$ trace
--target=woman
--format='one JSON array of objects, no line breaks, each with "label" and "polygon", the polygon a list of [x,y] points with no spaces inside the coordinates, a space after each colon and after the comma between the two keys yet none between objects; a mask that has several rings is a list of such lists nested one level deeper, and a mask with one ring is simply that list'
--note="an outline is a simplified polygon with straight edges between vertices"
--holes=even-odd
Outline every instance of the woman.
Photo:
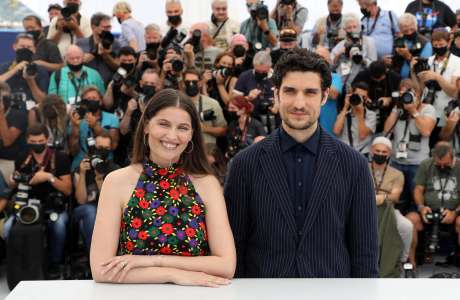
[{"label": "woman", "polygon": [[267,134],[266,130],[261,122],[255,119],[250,116],[254,108],[252,103],[245,100],[244,96],[237,96],[229,103],[229,111],[235,113],[238,119],[229,124],[227,137],[228,141],[228,149],[225,155],[227,159],[231,159],[241,150],[256,142],[262,140]]},{"label": "woman", "polygon": [[235,86],[237,79],[234,74],[235,66],[235,56],[230,52],[225,52],[220,54],[216,58],[214,67],[216,71],[212,73],[214,74],[213,78],[207,84],[207,90],[210,97],[217,100],[225,111],[231,99],[231,93]]},{"label": "woman", "polygon": [[149,102],[138,126],[134,141],[132,165],[107,175],[102,188],[91,248],[91,266],[93,278],[98,282],[151,283],[160,283],[171,282],[183,285],[217,286],[229,283],[229,279],[233,277],[236,263],[234,242],[228,220],[222,191],[216,178],[210,175],[212,171],[206,159],[201,133],[199,118],[192,101],[183,94],[171,89],[163,89]]}]

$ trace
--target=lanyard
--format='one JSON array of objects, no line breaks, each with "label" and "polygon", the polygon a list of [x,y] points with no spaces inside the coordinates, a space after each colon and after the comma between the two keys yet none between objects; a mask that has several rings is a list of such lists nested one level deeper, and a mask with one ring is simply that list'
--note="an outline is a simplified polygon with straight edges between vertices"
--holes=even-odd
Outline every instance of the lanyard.
[{"label": "lanyard", "polygon": [[[444,60],[443,64],[442,65],[442,69],[440,69],[440,75],[443,75],[447,68],[448,63],[450,58],[450,54],[448,51],[447,56]],[[433,71],[436,72],[436,64],[434,59],[433,64]]]},{"label": "lanyard", "polygon": [[378,11],[374,22],[371,29],[369,31],[369,24],[370,18],[367,19],[367,35],[370,36],[374,31],[380,15],[381,10],[379,6],[378,8]]},{"label": "lanyard", "polygon": [[388,167],[388,163],[386,163],[384,170],[382,174],[381,179],[379,183],[377,183],[376,174],[375,176],[375,171],[373,163],[371,163],[372,174],[374,183],[375,189],[377,192],[380,191],[381,187],[383,183],[386,172]]}]

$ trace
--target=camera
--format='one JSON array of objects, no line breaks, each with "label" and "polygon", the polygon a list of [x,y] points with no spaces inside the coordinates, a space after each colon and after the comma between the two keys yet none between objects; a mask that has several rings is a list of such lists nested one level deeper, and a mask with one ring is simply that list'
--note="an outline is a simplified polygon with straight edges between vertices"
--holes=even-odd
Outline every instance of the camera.
[{"label": "camera", "polygon": [[427,213],[426,215],[426,219],[432,224],[432,228],[431,232],[428,237],[427,250],[431,253],[435,253],[440,248],[439,245],[440,236],[439,235],[439,227],[441,222],[443,218],[442,213],[443,209],[439,209],[433,209],[431,213]]},{"label": "camera", "polygon": [[183,71],[184,67],[184,63],[180,60],[176,59],[174,59],[170,61],[172,68],[172,69],[175,73],[179,73]]},{"label": "camera", "polygon": [[421,72],[430,70],[430,66],[427,58],[417,57],[417,62],[414,64],[413,69],[415,73],[415,74],[419,74]]},{"label": "camera", "polygon": [[259,109],[262,114],[266,114],[265,115],[270,113],[270,109],[272,108],[274,104],[273,101],[271,101],[267,99],[262,99],[259,104]]},{"label": "camera", "polygon": [[151,60],[156,60],[158,55],[158,50],[160,45],[157,43],[150,43],[146,45],[146,51],[147,57]]},{"label": "camera", "polygon": [[460,113],[460,104],[458,99],[452,99],[452,100],[448,102],[448,104],[445,108],[445,113],[447,117],[454,111],[458,113]]},{"label": "camera", "polygon": [[215,70],[212,72],[212,76],[216,79],[219,73],[222,77],[227,78],[232,75],[231,72],[231,70],[227,68],[222,68]]},{"label": "camera", "polygon": [[200,117],[202,120],[203,121],[212,121],[216,119],[215,113],[212,109],[208,109],[201,112],[200,113]]},{"label": "camera", "polygon": [[408,105],[414,103],[416,98],[415,94],[411,91],[406,91],[400,96],[399,101],[401,105]]},{"label": "camera", "polygon": [[9,95],[4,95],[2,98],[5,109],[6,110],[11,107],[20,110],[25,110],[26,108],[26,94],[21,92],[16,92],[18,93],[13,93]]},{"label": "camera", "polygon": [[339,40],[339,30],[337,27],[329,26],[328,25],[327,36],[329,47],[329,49],[332,49],[338,44]]},{"label": "camera", "polygon": [[192,32],[192,36],[190,38],[186,43],[186,44],[190,44],[194,47],[193,48],[194,53],[198,53],[200,51],[201,47],[200,48],[201,42],[201,35],[202,35],[200,30],[197,29]]},{"label": "camera", "polygon": [[25,71],[28,76],[35,76],[38,72],[38,66],[34,63],[32,62],[30,63],[26,66]]},{"label": "camera", "polygon": [[358,94],[354,93],[350,95],[349,102],[351,106],[356,106],[360,105],[363,101],[362,97]]},{"label": "camera", "polygon": [[225,157],[230,160],[231,159],[240,151],[247,147],[246,146],[246,145],[242,143],[239,135],[238,134],[232,135],[232,137],[230,141],[228,146],[227,151],[225,154]]},{"label": "camera", "polygon": [[123,68],[119,67],[112,77],[112,82],[113,80],[114,85],[120,86],[123,82],[127,75],[127,71]]},{"label": "camera", "polygon": [[366,107],[370,110],[374,111],[385,108],[384,107],[384,103],[383,99],[379,98],[379,99],[368,101],[370,102],[366,102]]},{"label": "camera", "polygon": [[296,4],[296,0],[281,0],[280,3],[280,4],[287,5],[294,5]]},{"label": "camera", "polygon": [[395,49],[398,48],[406,48],[406,44],[405,39],[404,37],[398,37],[394,39],[393,45]]},{"label": "camera", "polygon": [[265,6],[262,0],[261,2],[255,3],[253,4],[249,7],[250,11],[251,17],[255,19],[256,18],[260,20],[268,20],[269,15],[269,11],[267,6]]},{"label": "camera", "polygon": [[353,32],[347,34],[348,39],[346,43],[345,44],[345,54],[347,57],[351,57],[352,61],[358,64],[362,63],[363,59],[362,47],[361,42],[361,35],[362,34]]},{"label": "camera", "polygon": [[101,43],[104,49],[110,49],[114,41],[114,35],[109,31],[102,31],[100,35],[100,37]]},{"label": "camera", "polygon": [[100,105],[98,101],[96,101],[85,99],[83,99],[75,105],[75,110],[78,114],[80,119],[83,119],[88,112],[92,113],[96,113],[100,108]]},{"label": "camera", "polygon": [[61,14],[65,21],[69,21],[70,20],[72,15],[78,12],[78,5],[67,5],[67,6],[63,8],[62,7]]}]

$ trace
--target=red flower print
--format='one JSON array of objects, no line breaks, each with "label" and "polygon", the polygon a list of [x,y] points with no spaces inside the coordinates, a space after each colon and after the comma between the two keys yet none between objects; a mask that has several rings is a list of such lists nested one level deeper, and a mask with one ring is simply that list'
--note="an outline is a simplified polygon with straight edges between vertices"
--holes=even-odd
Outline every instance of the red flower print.
[{"label": "red flower print", "polygon": [[170,197],[175,200],[177,200],[178,199],[180,195],[178,191],[179,190],[173,189],[171,189],[169,193],[170,193]]},{"label": "red flower print", "polygon": [[139,239],[144,240],[146,240],[148,236],[148,233],[145,231],[140,231],[138,235]]},{"label": "red flower print", "polygon": [[184,251],[179,254],[182,256],[190,256],[192,255],[188,252],[187,252]]},{"label": "red flower print", "polygon": [[142,200],[140,201],[139,202],[139,206],[144,209],[147,209],[149,207],[149,203],[147,201],[143,200]]},{"label": "red flower print", "polygon": [[173,179],[178,175],[174,174],[172,174],[168,176],[169,179]]},{"label": "red flower print", "polygon": [[142,189],[136,189],[135,194],[137,198],[143,198],[145,194],[145,191]]},{"label": "red flower print", "polygon": [[170,185],[167,181],[162,180],[164,181],[160,181],[160,184],[159,184],[162,189],[167,189],[171,186]]},{"label": "red flower print", "polygon": [[196,215],[197,215],[201,214],[201,210],[200,206],[196,205],[193,205],[191,209],[191,212]]},{"label": "red flower print", "polygon": [[131,222],[131,226],[136,229],[138,229],[142,224],[142,223],[141,219],[137,218],[134,218]]},{"label": "red flower print", "polygon": [[169,235],[172,233],[173,233],[173,228],[172,224],[168,223],[166,223],[162,225],[161,229],[164,234]]},{"label": "red flower print", "polygon": [[199,225],[202,230],[206,230],[206,228],[204,222],[199,222]]},{"label": "red flower print", "polygon": [[185,195],[188,193],[188,188],[185,186],[179,186],[179,189],[178,187],[180,194]]},{"label": "red flower print", "polygon": [[156,209],[156,213],[161,216],[162,216],[166,213],[166,209],[162,206],[160,206]]},{"label": "red flower print", "polygon": [[181,168],[177,168],[175,173],[178,177],[178,175],[182,175],[183,173],[183,169]]},{"label": "red flower print", "polygon": [[132,251],[134,248],[134,243],[130,241],[126,242],[126,248],[128,251]]},{"label": "red flower print", "polygon": [[185,231],[187,236],[190,237],[191,237],[195,236],[196,232],[193,228],[187,228]]},{"label": "red flower print", "polygon": [[168,255],[172,253],[172,250],[168,247],[163,247],[160,249],[160,253],[165,254],[163,255]]},{"label": "red flower print", "polygon": [[163,168],[158,171],[159,175],[164,176],[168,173],[167,169]]}]

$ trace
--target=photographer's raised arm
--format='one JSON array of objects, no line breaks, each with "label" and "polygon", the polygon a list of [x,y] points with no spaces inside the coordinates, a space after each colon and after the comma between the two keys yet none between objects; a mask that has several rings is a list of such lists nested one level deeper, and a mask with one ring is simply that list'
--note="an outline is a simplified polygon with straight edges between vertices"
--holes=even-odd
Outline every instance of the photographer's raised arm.
[{"label": "photographer's raised arm", "polygon": [[14,143],[20,135],[22,131],[15,127],[9,127],[7,122],[5,113],[3,103],[4,102],[0,101],[0,137],[2,144],[3,147],[8,147],[14,144]]},{"label": "photographer's raised arm", "polygon": [[7,81],[16,74],[16,73],[22,71],[27,66],[28,62],[24,61],[17,64],[6,72],[0,75],[0,82],[5,82]]},{"label": "photographer's raised arm", "polygon": [[458,124],[458,122],[460,118],[460,113],[455,111],[452,111],[448,117],[447,117],[445,126],[442,128],[440,134],[439,132],[439,137],[440,139],[445,141],[449,141],[452,139]]},{"label": "photographer's raised arm", "polygon": [[35,79],[36,76],[28,76],[25,71],[23,75],[23,76],[26,81],[27,85],[28,85],[33,97],[37,103],[42,103],[45,98],[47,95],[46,93],[41,90],[37,83]]}]

